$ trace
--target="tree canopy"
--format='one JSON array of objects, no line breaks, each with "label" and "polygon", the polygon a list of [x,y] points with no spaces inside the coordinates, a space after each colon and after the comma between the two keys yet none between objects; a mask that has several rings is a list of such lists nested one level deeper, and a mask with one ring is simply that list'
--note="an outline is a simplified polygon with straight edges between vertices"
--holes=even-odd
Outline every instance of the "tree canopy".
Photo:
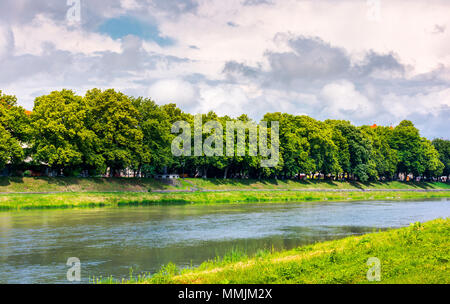
[{"label": "tree canopy", "polygon": [[4,168],[7,163],[16,164],[23,161],[25,154],[23,145],[21,144],[27,141],[28,125],[28,119],[24,109],[17,105],[17,100],[15,96],[3,94],[0,89],[0,169]]},{"label": "tree canopy", "polygon": [[[152,176],[167,171],[206,177],[298,178],[305,175],[321,174],[327,177],[352,178],[363,181],[392,178],[401,173],[417,176],[432,177],[450,174],[450,144],[448,140],[440,139],[429,140],[420,136],[419,131],[411,121],[403,121],[395,127],[371,126],[356,126],[347,121],[337,120],[320,121],[305,115],[295,115],[277,112],[265,114],[262,120],[268,123],[268,132],[272,133],[271,122],[279,122],[279,163],[274,167],[265,167],[260,164],[265,159],[247,144],[244,151],[238,151],[236,134],[226,134],[228,123],[242,123],[248,126],[255,126],[262,123],[253,121],[245,114],[235,118],[220,116],[213,112],[196,116],[184,112],[174,104],[159,105],[149,98],[131,97],[112,89],[105,90],[91,89],[83,97],[70,90],[60,90],[36,98],[32,112],[29,116],[22,107],[18,106],[16,96],[0,94],[0,169],[8,165],[25,164],[24,160],[28,157],[27,164],[47,166],[65,175],[78,175],[82,170],[92,175],[114,175],[126,169],[138,176]],[[223,154],[210,156],[204,154],[195,156],[194,146],[190,155],[174,156],[171,150],[172,141],[178,134],[172,134],[172,125],[178,121],[186,121],[191,127],[191,138],[194,143],[194,125],[197,118],[207,125],[201,134],[203,146],[217,152],[223,150]],[[235,139],[234,151],[227,155],[226,139],[230,136]],[[246,144],[250,141],[251,133],[248,129],[244,135]]]}]

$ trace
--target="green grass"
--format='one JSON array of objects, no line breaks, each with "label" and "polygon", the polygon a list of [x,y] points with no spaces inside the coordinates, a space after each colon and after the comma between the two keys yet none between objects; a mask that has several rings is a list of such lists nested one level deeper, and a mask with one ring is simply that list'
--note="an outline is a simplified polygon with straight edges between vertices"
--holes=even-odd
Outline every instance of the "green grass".
[{"label": "green grass", "polygon": [[45,192],[146,192],[149,190],[188,190],[194,187],[199,189],[210,190],[262,190],[329,189],[337,190],[342,189],[354,190],[361,189],[403,189],[407,190],[422,189],[446,189],[450,190],[450,183],[396,182],[370,182],[366,183],[310,180],[303,181],[285,180],[220,179],[208,179],[196,178],[180,179],[176,181],[176,185],[169,185],[160,181],[148,178],[74,178],[68,177],[62,178],[28,177],[18,178],[20,177],[12,178],[0,177],[0,193]]},{"label": "green grass", "polygon": [[450,190],[450,183],[434,182],[401,182],[397,181],[385,182],[368,182],[364,183],[358,182],[334,181],[328,180],[275,180],[233,179],[211,179],[189,178],[185,180],[201,189],[212,190],[233,190],[256,189],[334,189],[349,189],[406,189],[446,189]]},{"label": "green grass", "polygon": [[116,281],[112,277],[105,279],[93,279],[97,283],[138,283],[155,284],[164,283],[187,284],[199,283],[208,284],[288,284],[292,283],[311,284],[323,283],[328,284],[346,284],[369,283],[366,276],[370,266],[366,264],[370,257],[375,257],[379,259],[381,264],[381,281],[372,283],[403,283],[450,284],[450,218],[433,220],[429,222],[412,224],[408,227],[367,234],[360,236],[353,236],[338,240],[324,242],[296,248],[292,250],[277,252],[261,251],[251,257],[239,251],[234,251],[224,257],[204,262],[198,268],[180,269],[174,264],[165,265],[158,273],[152,275],[148,274],[135,277],[131,276],[130,280]]},{"label": "green grass", "polygon": [[398,191],[363,191],[343,192],[323,191],[319,192],[309,191],[261,191],[190,192],[158,193],[154,192],[140,193],[136,192],[98,193],[76,192],[41,194],[6,194],[0,195],[0,210],[7,211],[38,209],[105,207],[111,207],[149,205],[201,204],[218,204],[231,203],[235,204],[250,203],[275,203],[290,202],[323,201],[376,200],[421,199],[450,197],[450,191],[428,192]]},{"label": "green grass", "polygon": [[[116,178],[0,178],[0,211],[57,208],[117,207],[128,205],[175,204],[247,203],[283,202],[362,200],[408,199],[423,198],[450,197],[450,184],[440,183],[385,182],[359,183],[311,180],[305,181],[256,180],[212,179],[181,179],[176,181],[174,186],[152,179]],[[339,190],[368,190],[374,190],[369,192],[339,192]],[[433,192],[416,192],[410,190],[436,190],[436,189],[449,191]],[[193,188],[204,190],[211,190],[214,192],[188,192]],[[169,193],[147,192],[159,190],[182,191]],[[378,190],[394,189],[403,191],[375,191]]]},{"label": "green grass", "polygon": [[172,186],[157,180],[148,178],[78,178],[66,177],[62,178],[30,177],[0,177],[0,193],[25,192],[148,192],[149,189],[156,190],[185,190],[189,189],[190,185],[180,180],[177,184]]}]

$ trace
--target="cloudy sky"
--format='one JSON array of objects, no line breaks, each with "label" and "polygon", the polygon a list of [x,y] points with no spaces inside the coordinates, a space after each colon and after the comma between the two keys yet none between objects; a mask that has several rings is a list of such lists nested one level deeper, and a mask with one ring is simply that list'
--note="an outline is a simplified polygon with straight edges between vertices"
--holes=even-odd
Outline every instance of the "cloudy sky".
[{"label": "cloudy sky", "polygon": [[67,87],[81,94],[91,88],[116,88],[130,95],[150,97],[160,104],[171,102],[192,113],[214,111],[235,116],[245,113],[258,120],[267,112],[281,111],[296,114],[306,114],[318,119],[332,118],[349,120],[356,124],[371,124],[394,125],[404,119],[411,119],[426,137],[449,137],[450,95],[450,0],[313,0],[15,0],[0,0],[0,91],[18,96],[20,105],[32,110],[34,97]]}]

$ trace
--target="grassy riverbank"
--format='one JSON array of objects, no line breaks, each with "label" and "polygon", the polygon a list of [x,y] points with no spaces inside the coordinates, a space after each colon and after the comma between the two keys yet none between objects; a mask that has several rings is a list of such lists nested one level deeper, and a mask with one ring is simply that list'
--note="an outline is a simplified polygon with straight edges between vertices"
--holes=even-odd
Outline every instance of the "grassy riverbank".
[{"label": "grassy riverbank", "polygon": [[[247,203],[320,201],[333,200],[339,201],[350,200],[418,199],[425,198],[450,197],[450,184],[444,183],[380,182],[364,183],[310,180],[306,181],[255,180],[209,179],[180,179],[172,185],[152,179],[113,178],[109,179],[101,178],[0,178],[0,211],[17,210],[59,208],[114,207],[130,205],[173,204]],[[423,190],[446,190],[438,192],[418,192]],[[157,191],[168,191],[168,193],[162,193]]]},{"label": "grassy riverbank", "polygon": [[199,189],[212,190],[242,190],[285,189],[287,190],[302,189],[350,190],[365,189],[402,189],[406,190],[423,189],[446,189],[450,190],[450,183],[432,182],[401,182],[397,181],[383,182],[368,182],[364,183],[358,182],[334,181],[326,180],[263,180],[241,179],[204,179],[199,178],[195,179],[185,179],[189,182],[194,185]]},{"label": "grassy riverbank", "polygon": [[7,193],[54,192],[147,192],[150,190],[188,190],[192,189],[213,190],[277,190],[324,189],[337,190],[344,189],[348,190],[369,189],[403,189],[407,190],[424,189],[448,189],[450,192],[450,183],[406,182],[366,182],[368,183],[311,180],[302,181],[294,180],[262,180],[240,179],[206,179],[196,178],[178,179],[173,186],[160,181],[148,178],[73,178],[69,177],[59,178],[47,178],[41,177],[37,178],[27,177],[20,178],[18,177],[12,178],[0,177],[0,194]]},{"label": "grassy riverbank", "polygon": [[61,178],[31,177],[0,177],[0,193],[14,193],[45,192],[148,192],[149,189],[156,190],[171,190],[175,189],[184,190],[188,189],[189,184],[180,182],[173,186],[154,179],[146,178],[139,179],[137,178],[81,178],[65,177]]},{"label": "grassy riverbank", "polygon": [[[239,252],[233,252],[224,257],[205,262],[197,268],[180,270],[174,264],[165,265],[158,274],[141,276],[121,283],[145,283],[149,284],[168,283],[184,284],[201,283],[224,283],[269,284],[298,283],[304,284],[329,283],[368,283],[366,275],[370,266],[366,264],[370,257],[377,257],[381,264],[381,280],[377,283],[403,283],[450,284],[450,218],[434,220],[423,224],[415,223],[406,228],[396,229],[357,236],[300,247],[289,251],[275,252],[262,251],[251,257]],[[96,283],[118,283],[112,278],[98,281]]]},{"label": "grassy riverbank", "polygon": [[247,203],[267,203],[318,201],[376,200],[421,199],[450,197],[450,191],[429,192],[403,191],[348,191],[344,192],[334,191],[261,191],[235,191],[201,192],[141,193],[126,192],[110,193],[66,193],[32,194],[6,194],[0,195],[0,210],[6,211],[38,209],[105,207],[136,206],[145,205],[201,204],[209,204],[232,203],[236,204]]}]

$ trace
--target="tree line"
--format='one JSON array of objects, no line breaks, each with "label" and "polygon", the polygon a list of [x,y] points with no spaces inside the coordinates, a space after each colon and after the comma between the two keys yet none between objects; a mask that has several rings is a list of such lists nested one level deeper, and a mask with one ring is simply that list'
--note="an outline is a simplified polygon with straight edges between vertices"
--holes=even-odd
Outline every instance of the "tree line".
[{"label": "tree line", "polygon": [[[278,178],[299,178],[305,175],[321,174],[327,178],[352,179],[363,181],[398,178],[399,174],[428,178],[450,175],[450,141],[443,139],[429,140],[420,136],[419,130],[409,121],[405,120],[395,127],[375,126],[355,126],[348,121],[340,120],[330,120],[320,121],[304,115],[299,116],[278,112],[265,114],[262,120],[268,122],[279,121],[280,158],[277,167],[267,168],[261,166],[261,156],[221,156],[205,157],[186,156],[174,157],[171,152],[171,142],[178,135],[171,133],[172,124],[179,120],[194,124],[194,115],[184,112],[174,104],[158,105],[151,99],[140,97],[131,97],[112,89],[105,90],[93,89],[80,96],[73,91],[65,89],[35,98],[33,111],[28,112],[17,104],[17,97],[0,93],[0,171],[7,166],[11,172],[23,172],[27,170],[41,170],[45,167],[65,176],[78,176],[84,172],[88,176],[108,175],[115,176],[126,169],[134,176],[154,176],[165,171],[205,177]],[[212,111],[202,115],[203,123],[211,120],[218,121],[225,127],[227,121],[250,122],[250,118],[244,114],[236,118],[218,115]]]}]

